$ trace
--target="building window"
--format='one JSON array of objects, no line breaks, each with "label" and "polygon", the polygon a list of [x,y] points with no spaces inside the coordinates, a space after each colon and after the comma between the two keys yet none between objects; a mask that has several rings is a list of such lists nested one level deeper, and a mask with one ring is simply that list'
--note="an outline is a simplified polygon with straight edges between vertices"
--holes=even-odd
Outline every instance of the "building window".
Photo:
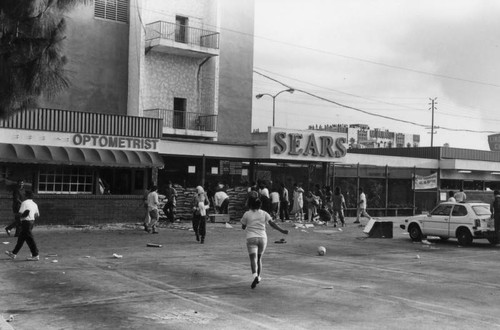
[{"label": "building window", "polygon": [[43,194],[43,193],[56,194],[92,194],[93,188],[93,175],[90,170],[83,168],[64,167],[66,168],[51,168],[41,169],[39,173],[38,184],[38,193]]},{"label": "building window", "polygon": [[187,38],[188,18],[186,17],[180,16],[176,16],[175,38],[175,42],[187,43]]},{"label": "building window", "polygon": [[186,117],[187,103],[187,99],[185,98],[179,98],[175,97],[174,100],[173,109],[174,107],[174,113],[173,128],[177,128],[182,129],[186,128]]},{"label": "building window", "polygon": [[127,23],[128,21],[128,6],[129,8],[128,0],[94,0],[94,16],[97,18]]}]

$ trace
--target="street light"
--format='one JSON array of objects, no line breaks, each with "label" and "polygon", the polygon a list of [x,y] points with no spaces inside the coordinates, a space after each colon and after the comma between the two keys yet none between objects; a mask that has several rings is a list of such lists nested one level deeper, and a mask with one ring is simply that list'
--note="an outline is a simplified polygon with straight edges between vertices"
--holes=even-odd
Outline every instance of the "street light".
[{"label": "street light", "polygon": [[258,99],[262,98],[264,96],[270,96],[273,100],[273,128],[275,125],[275,100],[277,96],[284,92],[294,93],[292,92],[296,91],[292,88],[288,88],[290,89],[283,90],[274,95],[273,95],[266,93],[261,94],[257,94],[256,97]]}]

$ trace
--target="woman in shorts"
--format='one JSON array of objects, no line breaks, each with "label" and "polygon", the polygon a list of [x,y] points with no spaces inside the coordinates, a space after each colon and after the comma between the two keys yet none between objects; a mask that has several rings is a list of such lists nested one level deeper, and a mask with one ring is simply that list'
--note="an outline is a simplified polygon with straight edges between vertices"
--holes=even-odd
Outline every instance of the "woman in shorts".
[{"label": "woman in shorts", "polygon": [[267,246],[266,223],[269,223],[270,226],[284,234],[288,234],[288,230],[283,229],[274,222],[269,214],[261,209],[262,203],[259,198],[253,198],[249,200],[250,210],[245,212],[241,220],[242,228],[246,233],[247,247],[249,255],[253,280],[251,286],[252,290],[259,283],[261,279],[260,275],[262,270],[262,256]]}]

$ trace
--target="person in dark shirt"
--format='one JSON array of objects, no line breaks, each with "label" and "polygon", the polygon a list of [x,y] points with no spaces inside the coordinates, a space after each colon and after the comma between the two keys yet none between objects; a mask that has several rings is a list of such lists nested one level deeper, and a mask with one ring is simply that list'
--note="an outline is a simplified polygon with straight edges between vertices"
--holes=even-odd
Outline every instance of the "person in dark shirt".
[{"label": "person in dark shirt", "polygon": [[166,202],[163,209],[165,215],[171,224],[175,221],[176,206],[177,192],[173,187],[171,181],[168,181],[167,186],[165,193],[166,198]]},{"label": "person in dark shirt", "polygon": [[19,210],[22,203],[25,199],[24,179],[17,180],[17,184],[13,191],[13,195],[12,208],[14,215],[14,221],[4,228],[6,232],[10,237],[11,233],[10,231],[14,228],[16,228],[15,237],[19,237],[21,224]]},{"label": "person in dark shirt", "polygon": [[500,238],[500,191],[496,190],[494,192],[494,199],[491,205],[491,208],[492,216],[494,220],[494,225],[495,231],[497,234],[497,238]]}]

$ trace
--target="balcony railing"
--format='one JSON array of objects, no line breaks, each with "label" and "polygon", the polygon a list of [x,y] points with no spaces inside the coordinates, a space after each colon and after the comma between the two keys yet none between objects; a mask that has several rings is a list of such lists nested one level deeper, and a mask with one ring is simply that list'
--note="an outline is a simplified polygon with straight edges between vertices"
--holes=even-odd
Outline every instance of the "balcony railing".
[{"label": "balcony railing", "polygon": [[155,39],[166,39],[185,44],[209,48],[215,49],[219,49],[219,33],[214,31],[206,30],[168,22],[158,21],[146,25],[146,42]]},{"label": "balcony railing", "polygon": [[7,128],[33,130],[73,133],[79,133],[109,135],[135,137],[162,138],[162,133],[161,120],[153,118],[149,118],[86,112],[80,112],[56,109],[39,108],[37,109],[18,112],[5,119],[0,119],[0,128]]},{"label": "balcony railing", "polygon": [[163,127],[168,128],[193,130],[211,132],[216,132],[217,115],[194,112],[190,112],[165,109],[149,109],[144,111],[144,116],[146,117],[163,119]]}]

